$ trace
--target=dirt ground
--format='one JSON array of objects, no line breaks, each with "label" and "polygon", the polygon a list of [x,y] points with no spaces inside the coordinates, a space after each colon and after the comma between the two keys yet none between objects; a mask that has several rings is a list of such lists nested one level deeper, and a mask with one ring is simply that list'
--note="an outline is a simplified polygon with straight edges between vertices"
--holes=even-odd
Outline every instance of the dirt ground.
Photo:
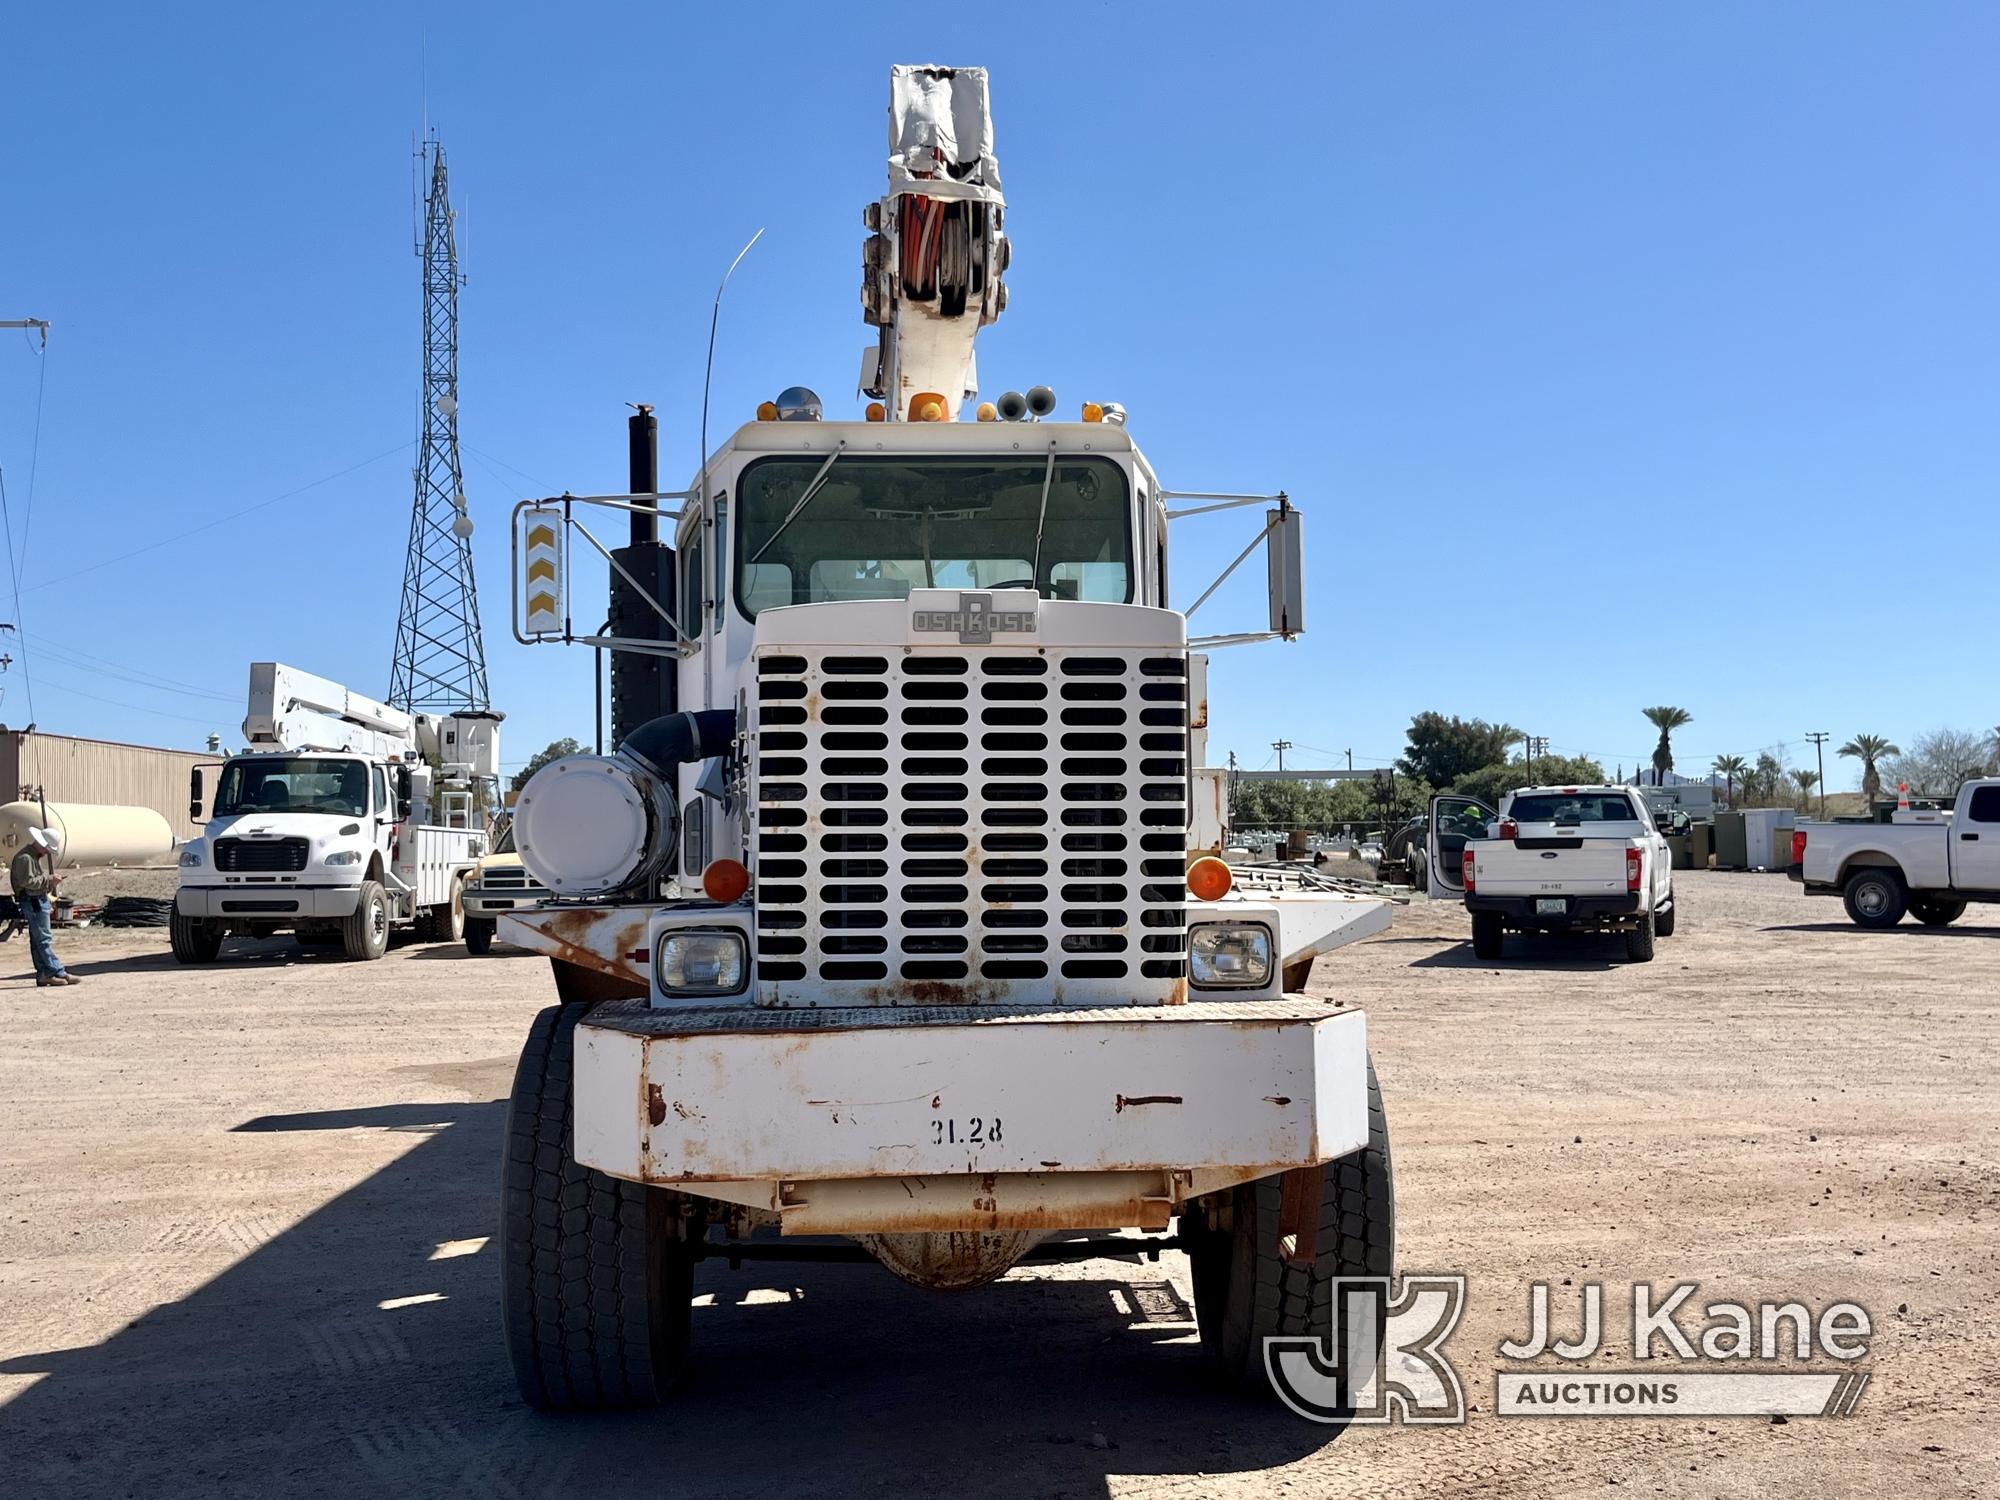
[{"label": "dirt ground", "polygon": [[[1990,1314],[2000,1296],[2000,908],[1974,909],[1958,928],[1865,933],[1775,876],[1682,874],[1682,926],[1649,967],[1624,966],[1618,940],[1516,943],[1498,966],[1473,961],[1462,911],[1422,905],[1401,911],[1391,933],[1321,959],[1312,988],[1365,1005],[1394,1135],[1402,1270],[1467,1272],[1469,1309],[1450,1345],[1475,1408],[1462,1429],[1325,1428],[1220,1394],[1203,1378],[1181,1257],[1025,1270],[978,1294],[923,1294],[871,1266],[703,1268],[695,1317],[698,1379],[671,1409],[612,1418],[545,1418],[516,1396],[499,1337],[493,1223],[503,1099],[520,1038],[551,987],[539,960],[412,945],[369,967],[306,956],[281,939],[212,969],[176,969],[158,932],[63,934],[82,987],[37,991],[19,938],[0,959],[0,1491],[11,1496],[850,1494],[1105,1495],[2000,1495],[2000,1341]],[[1615,1305],[1633,1280],[1701,1281],[1704,1298],[1861,1301],[1876,1317],[1866,1396],[1850,1419],[1517,1420],[1491,1414],[1496,1343],[1524,1330],[1529,1280],[1601,1280]],[[1607,1360],[1621,1363],[1626,1320],[1611,1315]]]}]

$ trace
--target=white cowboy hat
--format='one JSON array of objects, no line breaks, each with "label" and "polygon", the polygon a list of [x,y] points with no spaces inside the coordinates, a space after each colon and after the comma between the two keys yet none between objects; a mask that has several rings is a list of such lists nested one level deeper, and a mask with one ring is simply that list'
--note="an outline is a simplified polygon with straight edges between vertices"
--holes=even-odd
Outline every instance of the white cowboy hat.
[{"label": "white cowboy hat", "polygon": [[62,833],[57,829],[32,828],[28,829],[28,836],[37,846],[46,850],[53,854],[60,852],[63,841]]}]

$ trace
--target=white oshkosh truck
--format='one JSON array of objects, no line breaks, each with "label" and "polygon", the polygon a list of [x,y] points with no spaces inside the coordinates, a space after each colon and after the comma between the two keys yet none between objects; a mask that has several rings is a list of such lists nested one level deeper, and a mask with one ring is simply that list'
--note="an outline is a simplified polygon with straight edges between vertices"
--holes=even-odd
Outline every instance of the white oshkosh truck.
[{"label": "white oshkosh truck", "polygon": [[[1328,1279],[1391,1271],[1393,1204],[1387,1132],[1359,1009],[1301,993],[1314,956],[1388,926],[1385,902],[1294,885],[1244,890],[1222,861],[1222,774],[1205,767],[1207,646],[1296,634],[1302,595],[1298,513],[1283,496],[1190,495],[1165,490],[1111,403],[1059,421],[1043,387],[957,418],[973,391],[973,338],[1004,306],[1005,237],[983,70],[897,67],[892,74],[890,194],[869,207],[863,305],[882,336],[865,361],[866,420],[827,420],[811,391],[791,387],[709,455],[688,491],[660,494],[635,456],[633,494],[527,501],[516,512],[515,630],[519,640],[606,646],[649,710],[614,728],[616,754],[573,756],[538,771],[516,801],[515,845],[549,902],[500,916],[499,935],[552,957],[561,1003],[534,1021],[509,1101],[500,1237],[505,1334],[523,1395],[537,1407],[598,1408],[660,1399],[687,1365],[693,1272],[700,1259],[871,1258],[920,1287],[976,1287],[1024,1260],[1186,1249],[1203,1343],[1233,1380],[1264,1388],[1266,1338],[1330,1333]],[[1269,631],[1195,640],[1167,592],[1170,518],[1238,505],[1262,511],[1272,605]],[[578,539],[612,562],[612,628],[601,636],[571,632],[568,578]],[[607,510],[630,519],[633,542],[612,552],[587,527]]]},{"label": "white oshkosh truck", "polygon": [[[276,663],[251,664],[245,752],[191,774],[190,817],[206,826],[182,851],[171,929],[172,952],[182,964],[214,961],[226,936],[268,937],[289,930],[304,944],[340,944],[351,959],[380,958],[393,928],[414,926],[433,939],[456,941],[463,931],[462,882],[488,844],[476,786],[491,789],[498,772],[498,714],[413,715],[353,693],[340,684]],[[212,801],[205,808],[204,770],[217,770]]]}]

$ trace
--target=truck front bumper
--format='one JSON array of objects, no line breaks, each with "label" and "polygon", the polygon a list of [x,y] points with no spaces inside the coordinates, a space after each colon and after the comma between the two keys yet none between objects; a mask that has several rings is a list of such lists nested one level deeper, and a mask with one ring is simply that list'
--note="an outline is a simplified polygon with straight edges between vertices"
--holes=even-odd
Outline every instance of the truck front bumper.
[{"label": "truck front bumper", "polygon": [[523,891],[518,889],[501,893],[488,893],[478,888],[468,887],[463,893],[463,904],[466,915],[494,919],[516,911],[529,909],[550,898],[550,893],[544,890],[534,889]]},{"label": "truck front bumper", "polygon": [[176,910],[181,916],[216,920],[285,922],[300,919],[339,919],[353,915],[359,900],[359,885],[269,884],[181,885],[175,896]]},{"label": "truck front bumper", "polygon": [[1475,913],[1498,913],[1507,927],[1517,930],[1563,931],[1578,928],[1628,925],[1640,915],[1641,893],[1629,892],[1606,895],[1574,895],[1561,898],[1566,902],[1565,913],[1558,915],[1537,912],[1537,902],[1542,898],[1531,895],[1487,895],[1474,892],[1465,896],[1467,911]]},{"label": "truck front bumper", "polygon": [[1186,1198],[1295,1167],[1321,1164],[1368,1144],[1366,1025],[1360,1011],[1296,995],[1277,999],[1091,1009],[1032,1006],[653,1009],[640,1000],[601,1004],[575,1029],[574,1138],[576,1159],[603,1172],[777,1213],[784,1234],[1164,1226]]}]

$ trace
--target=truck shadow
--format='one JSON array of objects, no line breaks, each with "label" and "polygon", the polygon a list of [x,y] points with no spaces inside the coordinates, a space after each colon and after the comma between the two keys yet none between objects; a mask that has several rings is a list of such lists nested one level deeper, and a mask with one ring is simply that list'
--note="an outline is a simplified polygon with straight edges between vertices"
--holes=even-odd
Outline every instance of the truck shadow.
[{"label": "truck shadow", "polygon": [[1874,939],[1886,937],[1912,938],[1922,940],[1964,938],[2000,938],[2000,925],[1954,925],[1947,927],[1929,927],[1909,921],[1887,929],[1864,929],[1846,921],[1833,922],[1785,924],[1768,926],[1758,929],[1763,932],[1843,933]]},{"label": "truck shadow", "polygon": [[257,1247],[183,1299],[158,1307],[98,1344],[18,1356],[0,1363],[0,1374],[41,1376],[0,1410],[0,1441],[10,1494],[64,1496],[414,1494],[506,1496],[728,1492],[753,1474],[759,1491],[1106,1494],[1111,1474],[1204,1475],[1292,1462],[1332,1440],[1333,1431],[1218,1391],[1209,1381],[1178,1291],[1150,1264],[1106,1276],[1097,1262],[1072,1280],[1025,1272],[970,1295],[922,1293],[870,1265],[704,1264],[697,1283],[695,1375],[671,1406],[656,1411],[589,1417],[540,1415],[520,1402],[502,1346],[492,1221],[504,1103],[404,1103],[258,1118],[237,1130],[294,1135],[303,1155],[319,1130],[386,1129],[418,1137],[412,1149],[286,1231],[260,1242],[230,1221],[175,1226],[156,1238],[155,1255],[250,1243]]},{"label": "truck shadow", "polygon": [[1470,940],[1438,939],[1452,945],[1440,951],[1411,961],[1410,967],[1432,968],[1487,969],[1498,967],[1561,971],[1602,971],[1626,966],[1623,935],[1573,934],[1508,934],[1502,957],[1491,961],[1475,956]]}]

